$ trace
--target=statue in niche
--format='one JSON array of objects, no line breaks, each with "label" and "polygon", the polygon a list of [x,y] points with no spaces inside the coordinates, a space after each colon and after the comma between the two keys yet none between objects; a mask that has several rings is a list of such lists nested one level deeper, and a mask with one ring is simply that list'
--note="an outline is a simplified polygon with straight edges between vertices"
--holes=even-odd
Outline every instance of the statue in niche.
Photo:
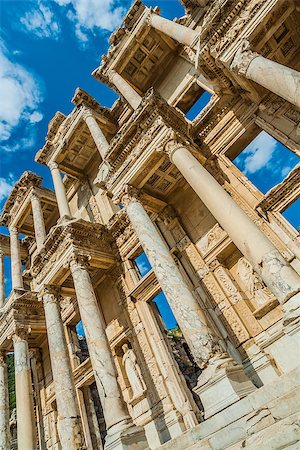
[{"label": "statue in niche", "polygon": [[262,307],[262,306],[271,301],[274,301],[274,296],[264,284],[262,280],[254,270],[252,266],[246,258],[243,257],[239,259],[238,264],[237,272],[244,286],[251,294],[254,298],[257,304],[258,308]]},{"label": "statue in niche", "polygon": [[132,390],[132,395],[130,399],[130,403],[138,398],[141,397],[146,390],[146,385],[143,378],[142,374],[135,355],[133,350],[129,347],[126,342],[122,347],[124,354],[122,360],[123,365],[128,379]]}]

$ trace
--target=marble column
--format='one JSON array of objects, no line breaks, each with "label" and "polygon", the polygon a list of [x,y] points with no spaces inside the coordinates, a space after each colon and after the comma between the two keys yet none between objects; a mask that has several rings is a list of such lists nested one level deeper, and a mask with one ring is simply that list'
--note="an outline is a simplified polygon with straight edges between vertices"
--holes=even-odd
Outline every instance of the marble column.
[{"label": "marble column", "polygon": [[0,247],[0,307],[1,309],[4,305],[5,299],[5,280],[4,261],[4,253],[2,249]]},{"label": "marble column", "polygon": [[86,108],[85,108],[84,112],[82,116],[92,136],[98,150],[103,161],[104,159],[106,154],[109,146],[109,144],[105,136],[97,122],[97,121],[94,116],[92,111]]},{"label": "marble column", "polygon": [[0,450],[6,450],[10,449],[10,439],[9,416],[9,406],[8,387],[6,355],[6,351],[0,351]]},{"label": "marble column", "polygon": [[15,377],[16,398],[17,414],[17,434],[18,448],[24,450],[36,450],[37,442],[37,433],[35,421],[31,372],[27,334],[26,330],[16,330],[16,331],[12,338],[14,345]]},{"label": "marble column", "polygon": [[117,376],[112,355],[110,346],[106,334],[106,326],[96,298],[90,276],[87,269],[87,259],[74,256],[70,262],[70,268],[73,279],[81,318],[83,325],[96,382],[107,428],[106,449],[117,448],[128,448],[123,446],[122,441],[124,438],[123,433],[132,439],[131,444],[136,450],[147,448],[147,442],[142,428],[134,426],[121,395],[117,381]]},{"label": "marble column", "polygon": [[178,169],[199,197],[230,237],[234,243],[241,252],[249,261],[265,283],[281,303],[285,303],[288,299],[293,299],[298,305],[300,300],[300,277],[265,235],[208,171],[204,168],[188,149],[180,143],[170,141],[166,146],[166,150],[169,155],[170,159]]},{"label": "marble column", "polygon": [[196,41],[200,33],[192,29],[183,25],[177,23],[153,13],[151,13],[149,17],[149,22],[152,27],[165,34],[169,36],[179,43],[189,46],[192,46]]},{"label": "marble column", "polygon": [[153,269],[159,283],[165,295],[177,321],[198,365],[202,368],[206,367],[211,357],[222,353],[216,338],[210,329],[198,302],[190,290],[176,264],[167,247],[138,198],[138,194],[135,189],[128,186],[127,191],[122,197],[122,204],[126,207],[126,211],[134,230]]},{"label": "marble column", "polygon": [[73,375],[68,351],[60,309],[57,289],[46,286],[42,293],[46,324],[50,357],[55,390],[58,416],[58,432],[62,449],[67,450],[84,449],[84,441],[82,427]]},{"label": "marble column", "polygon": [[[138,195],[135,190],[127,186],[127,192],[122,198],[122,202],[126,209],[127,215],[151,265],[158,281],[167,299],[182,332],[197,363],[203,370],[194,391],[199,395],[205,410],[205,418],[209,417],[252,392],[255,388],[245,374],[242,367],[234,362],[228,355],[221,350],[218,340],[209,327],[198,302],[191,292],[168,249],[144,208],[138,199]],[[223,395],[219,396],[221,391]]]},{"label": "marble column", "polygon": [[15,227],[9,227],[10,237],[11,260],[11,262],[12,289],[24,289],[22,273],[21,255],[20,250],[20,244],[18,236],[18,229]]},{"label": "marble column", "polygon": [[71,213],[64,185],[59,168],[56,162],[53,161],[47,164],[50,169],[53,181],[59,211],[60,215],[60,218],[69,218],[71,217]]},{"label": "marble column", "polygon": [[300,108],[300,72],[268,59],[250,50],[250,46],[248,41],[244,41],[241,46],[235,54],[234,58],[229,68],[250,80],[254,81],[274,93]]},{"label": "marble column", "polygon": [[32,191],[30,195],[30,199],[32,207],[33,220],[34,226],[35,236],[36,240],[37,250],[40,251],[43,246],[46,239],[46,233],[44,220],[42,208],[40,199],[36,192]]},{"label": "marble column", "polygon": [[124,97],[134,110],[138,107],[142,100],[142,98],[131,86],[122,76],[115,71],[116,70],[111,69],[108,73],[108,77],[110,82],[114,85],[121,94]]}]

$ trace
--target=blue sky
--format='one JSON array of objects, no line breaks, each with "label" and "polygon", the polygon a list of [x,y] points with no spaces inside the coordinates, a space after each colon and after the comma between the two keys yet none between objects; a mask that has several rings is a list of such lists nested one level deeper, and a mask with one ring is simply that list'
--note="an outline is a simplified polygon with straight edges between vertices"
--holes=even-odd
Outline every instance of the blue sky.
[{"label": "blue sky", "polygon": [[[131,3],[123,0],[42,0],[26,1],[0,0],[0,208],[2,207],[11,188],[25,170],[32,170],[44,177],[44,185],[52,188],[52,182],[48,169],[34,162],[35,152],[43,146],[48,123],[57,110],[68,114],[72,109],[71,99],[75,90],[79,86],[87,91],[103,105],[110,107],[117,97],[114,91],[94,79],[90,74],[99,64],[102,54],[107,52],[109,35],[121,22],[122,17]],[[253,143],[235,161],[238,167],[264,192],[283,178],[296,162],[296,157],[265,134],[258,143]],[[162,16],[172,19],[184,15],[184,9],[178,1],[146,0],[146,6],[160,6]],[[284,214],[295,226],[299,226],[299,200]],[[188,118],[192,119],[207,102],[210,96],[206,92],[188,114]]]}]

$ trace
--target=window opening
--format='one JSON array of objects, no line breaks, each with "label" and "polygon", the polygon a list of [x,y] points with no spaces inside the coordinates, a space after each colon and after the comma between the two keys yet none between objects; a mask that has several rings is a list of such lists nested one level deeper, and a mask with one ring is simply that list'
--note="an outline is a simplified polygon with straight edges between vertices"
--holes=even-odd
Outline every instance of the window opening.
[{"label": "window opening", "polygon": [[137,272],[140,278],[143,278],[151,269],[152,268],[150,263],[144,251],[136,257],[133,260],[134,265]]},{"label": "window opening", "polygon": [[212,94],[206,91],[204,91],[198,99],[187,112],[186,114],[186,118],[190,120],[194,120],[205,107],[210,101],[212,96]]},{"label": "window opening", "polygon": [[298,198],[298,199],[282,212],[282,214],[289,222],[293,227],[299,231],[300,231],[300,198]]},{"label": "window opening", "polygon": [[194,395],[192,389],[196,386],[198,378],[201,372],[193,357],[188,345],[185,340],[180,328],[165,296],[162,290],[157,296],[153,298],[152,303],[155,314],[159,319],[165,331],[167,341],[180,370],[183,375],[190,390],[191,390],[195,401],[201,409],[201,406],[198,396]]},{"label": "window opening", "polygon": [[273,187],[281,182],[295,166],[296,164],[300,162],[300,158],[298,157],[283,145],[270,135],[264,131],[261,131],[256,137],[233,161],[240,171],[245,174],[250,181],[263,193],[265,193]]}]

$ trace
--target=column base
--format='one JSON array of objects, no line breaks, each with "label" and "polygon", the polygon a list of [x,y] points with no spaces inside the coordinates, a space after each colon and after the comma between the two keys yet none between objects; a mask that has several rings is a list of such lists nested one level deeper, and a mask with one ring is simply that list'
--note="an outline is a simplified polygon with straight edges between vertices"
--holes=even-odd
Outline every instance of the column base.
[{"label": "column base", "polygon": [[210,417],[253,392],[256,388],[245,374],[242,366],[237,364],[230,357],[216,357],[211,359],[207,368],[199,375],[197,386],[192,390],[199,395],[204,408],[204,417],[206,418]]},{"label": "column base", "polygon": [[107,435],[105,442],[104,449],[107,450],[148,450],[149,448],[145,433],[144,428],[139,426],[132,426],[121,431],[115,433],[111,435]]}]

